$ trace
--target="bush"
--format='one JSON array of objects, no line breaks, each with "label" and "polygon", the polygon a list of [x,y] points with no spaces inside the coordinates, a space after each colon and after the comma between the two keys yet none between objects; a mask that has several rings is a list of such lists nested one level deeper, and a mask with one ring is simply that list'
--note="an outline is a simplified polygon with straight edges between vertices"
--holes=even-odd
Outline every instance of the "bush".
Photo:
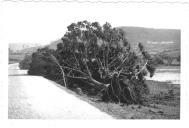
[{"label": "bush", "polygon": [[28,70],[30,66],[31,60],[32,60],[31,55],[25,55],[24,59],[21,61],[20,60],[19,67],[21,69]]},{"label": "bush", "polygon": [[46,77],[52,79],[60,79],[60,73],[55,63],[51,61],[50,55],[56,55],[55,50],[50,49],[47,47],[39,49],[38,48],[37,52],[33,53],[32,56],[32,57],[28,72],[29,75],[38,75]]}]

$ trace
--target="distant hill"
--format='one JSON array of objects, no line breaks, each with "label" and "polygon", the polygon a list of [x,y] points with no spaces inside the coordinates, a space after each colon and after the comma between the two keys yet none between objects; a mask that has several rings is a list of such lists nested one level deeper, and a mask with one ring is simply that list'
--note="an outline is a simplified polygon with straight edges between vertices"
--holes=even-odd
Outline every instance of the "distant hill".
[{"label": "distant hill", "polygon": [[38,51],[36,50],[42,46],[31,45],[27,45],[27,46],[26,48],[26,44],[9,44],[9,64],[12,63],[17,63],[24,59],[25,55],[27,54],[31,54],[36,51]]},{"label": "distant hill", "polygon": [[120,28],[126,33],[126,37],[133,48],[134,49],[138,48],[137,47],[137,43],[140,42],[142,43],[151,54],[155,54],[160,52],[167,51],[173,52],[176,51],[176,53],[180,53],[180,44],[181,34],[180,30],[176,29],[155,29],[151,28],[133,27],[118,27]]},{"label": "distant hill", "polygon": [[43,46],[38,46],[34,47],[31,47],[27,48],[17,51],[18,52],[24,54],[30,54],[36,51],[38,51],[36,50],[42,47]]},{"label": "distant hill", "polygon": [[13,51],[14,52],[19,51],[24,49],[28,49],[32,47],[39,47],[40,45],[36,43],[10,43],[9,45],[9,49]]},{"label": "distant hill", "polygon": [[[180,30],[176,29],[155,29],[151,28],[135,27],[117,27],[123,30],[126,34],[126,37],[134,50],[138,50],[137,45],[138,42],[141,42],[145,47],[151,54],[164,53],[168,54],[171,56],[176,56],[180,55],[180,47],[181,41],[180,43],[181,34]],[[56,49],[56,46],[57,44],[62,42],[61,38],[49,44],[48,47],[52,49]]]},{"label": "distant hill", "polygon": [[48,47],[51,49],[56,49],[57,48],[57,44],[60,43],[62,43],[62,40],[60,39],[55,41],[54,41],[49,44]]}]

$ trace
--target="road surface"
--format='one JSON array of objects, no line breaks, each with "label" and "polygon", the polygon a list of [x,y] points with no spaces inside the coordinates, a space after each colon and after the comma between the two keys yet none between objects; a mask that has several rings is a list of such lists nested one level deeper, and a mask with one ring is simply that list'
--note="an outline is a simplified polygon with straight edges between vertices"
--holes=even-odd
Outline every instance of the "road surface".
[{"label": "road surface", "polygon": [[92,106],[86,102],[81,100],[73,95],[69,93],[64,89],[62,89],[57,86],[52,82],[42,77],[38,76],[28,76],[26,70],[21,70],[18,68],[18,64],[13,64],[9,65],[9,73],[8,102],[8,115],[9,119],[112,119],[113,117],[101,111],[93,106]]}]

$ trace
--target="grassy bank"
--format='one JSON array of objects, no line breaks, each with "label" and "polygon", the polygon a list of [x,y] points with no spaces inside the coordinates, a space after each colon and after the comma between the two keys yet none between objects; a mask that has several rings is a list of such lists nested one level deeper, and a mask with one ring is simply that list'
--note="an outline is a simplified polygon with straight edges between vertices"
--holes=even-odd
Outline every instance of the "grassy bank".
[{"label": "grassy bank", "polygon": [[146,96],[146,100],[143,105],[128,105],[124,104],[108,103],[102,102],[93,97],[90,97],[81,92],[74,92],[69,90],[65,90],[71,93],[81,99],[96,107],[102,111],[107,113],[118,119],[180,119],[180,86],[176,86],[165,82],[147,81],[147,83],[150,89],[150,94]]}]

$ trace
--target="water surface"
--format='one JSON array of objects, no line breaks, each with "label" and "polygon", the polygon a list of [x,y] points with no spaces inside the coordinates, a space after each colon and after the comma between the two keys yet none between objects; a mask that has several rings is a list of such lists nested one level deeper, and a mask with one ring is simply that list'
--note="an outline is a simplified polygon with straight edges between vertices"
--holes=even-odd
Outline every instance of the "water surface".
[{"label": "water surface", "polygon": [[153,80],[163,82],[170,82],[172,84],[180,84],[180,67],[178,66],[169,66],[165,67],[159,67],[157,68],[155,73],[153,77],[151,79],[148,74],[147,78],[146,76],[147,80]]}]

